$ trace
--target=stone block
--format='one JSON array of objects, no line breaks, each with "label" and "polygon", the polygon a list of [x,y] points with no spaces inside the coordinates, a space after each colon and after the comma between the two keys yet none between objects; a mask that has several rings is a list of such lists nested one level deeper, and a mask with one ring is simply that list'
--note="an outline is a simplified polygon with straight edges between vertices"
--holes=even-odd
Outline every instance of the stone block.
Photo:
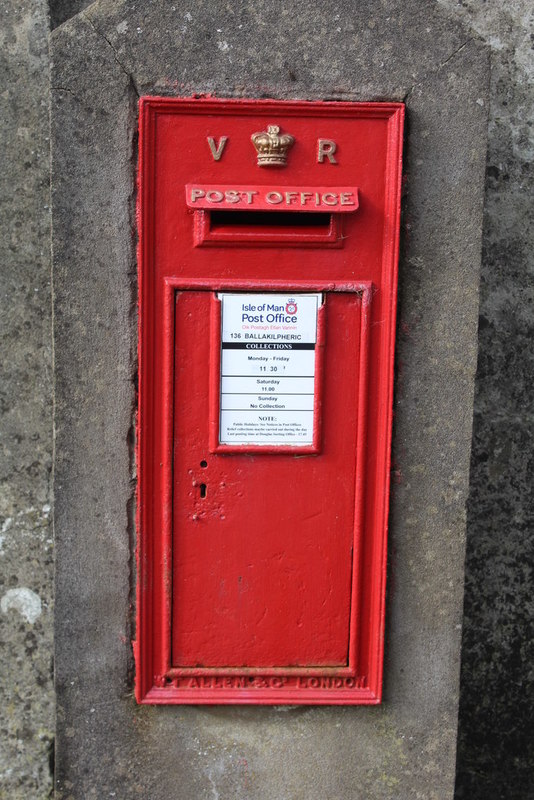
[{"label": "stone block", "polygon": [[[485,47],[424,0],[380,3],[256,2],[142,3],[107,0],[93,4],[52,33],[53,229],[56,395],[55,521],[57,544],[56,676],[58,697],[57,797],[66,800],[112,797],[157,799],[226,797],[250,800],[380,800],[402,798],[449,800],[453,797],[465,527],[476,347],[488,71]],[[195,95],[405,101],[407,106],[404,215],[401,263],[384,703],[378,708],[137,707],[133,701],[131,640],[133,636],[135,463],[136,291],[134,219],[137,99],[140,94]]]}]

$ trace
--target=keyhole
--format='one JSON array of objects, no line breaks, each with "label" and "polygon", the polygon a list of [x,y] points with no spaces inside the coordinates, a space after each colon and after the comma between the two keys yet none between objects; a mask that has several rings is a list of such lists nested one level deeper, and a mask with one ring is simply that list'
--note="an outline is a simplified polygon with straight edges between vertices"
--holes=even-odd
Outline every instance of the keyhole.
[{"label": "keyhole", "polygon": [[206,496],[207,491],[207,487],[205,483],[201,483],[199,489],[200,487],[200,495],[201,499],[204,499]]}]

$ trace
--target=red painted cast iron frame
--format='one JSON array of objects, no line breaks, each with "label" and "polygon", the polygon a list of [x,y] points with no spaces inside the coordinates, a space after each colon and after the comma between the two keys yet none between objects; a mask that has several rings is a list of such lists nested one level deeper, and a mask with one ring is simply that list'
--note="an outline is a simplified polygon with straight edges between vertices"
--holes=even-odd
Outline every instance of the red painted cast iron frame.
[{"label": "red painted cast iron frame", "polygon": [[[137,520],[137,633],[133,644],[136,661],[136,699],[141,703],[375,704],[381,701],[386,567],[386,539],[388,506],[398,243],[399,232],[403,105],[396,103],[319,103],[199,99],[172,99],[152,97],[141,99],[138,213],[139,225],[139,399],[137,456],[139,472]],[[177,290],[272,292],[356,292],[362,297],[360,370],[357,376],[360,400],[357,444],[355,551],[351,605],[349,661],[347,667],[320,668],[174,668],[171,657],[172,586],[174,299]],[[155,131],[158,114],[187,113],[241,115],[249,113],[266,117],[313,115],[314,119],[337,117],[386,120],[388,125],[383,218],[383,237],[379,267],[374,275],[356,274],[353,280],[334,279],[268,280],[263,277],[224,278],[215,276],[195,277],[179,266],[174,274],[157,274],[155,258],[155,182],[156,162]],[[369,339],[372,335],[380,373],[372,376],[371,398],[376,407],[376,420],[368,431],[365,410],[369,401]],[[375,476],[371,492],[363,477],[369,471]],[[372,514],[372,530],[365,526],[364,515]],[[314,247],[303,232],[301,245]],[[212,363],[212,387],[219,378]],[[365,619],[362,615],[361,593],[365,595]],[[359,661],[366,662],[366,674],[362,674]],[[291,685],[284,684],[283,676],[291,677]],[[379,317],[373,316],[377,301]]]}]

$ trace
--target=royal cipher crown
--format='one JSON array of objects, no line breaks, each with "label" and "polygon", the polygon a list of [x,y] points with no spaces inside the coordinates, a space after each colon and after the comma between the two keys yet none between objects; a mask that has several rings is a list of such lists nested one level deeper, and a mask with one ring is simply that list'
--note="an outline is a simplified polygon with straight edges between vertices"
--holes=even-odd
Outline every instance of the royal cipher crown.
[{"label": "royal cipher crown", "polygon": [[267,131],[254,133],[251,137],[251,139],[257,152],[257,166],[285,166],[287,161],[287,154],[289,149],[293,144],[295,140],[293,136],[289,134],[285,134],[279,135],[281,128],[277,125],[268,125]]}]

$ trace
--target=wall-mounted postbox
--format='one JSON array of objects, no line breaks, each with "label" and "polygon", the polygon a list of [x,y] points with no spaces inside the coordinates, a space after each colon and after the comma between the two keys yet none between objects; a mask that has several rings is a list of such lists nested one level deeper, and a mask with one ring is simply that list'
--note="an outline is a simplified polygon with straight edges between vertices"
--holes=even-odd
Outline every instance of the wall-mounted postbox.
[{"label": "wall-mounted postbox", "polygon": [[138,553],[137,699],[149,703],[254,703],[360,704],[380,701],[383,648],[387,513],[403,112],[402,104],[148,98],[141,100],[139,195],[140,331]]}]

